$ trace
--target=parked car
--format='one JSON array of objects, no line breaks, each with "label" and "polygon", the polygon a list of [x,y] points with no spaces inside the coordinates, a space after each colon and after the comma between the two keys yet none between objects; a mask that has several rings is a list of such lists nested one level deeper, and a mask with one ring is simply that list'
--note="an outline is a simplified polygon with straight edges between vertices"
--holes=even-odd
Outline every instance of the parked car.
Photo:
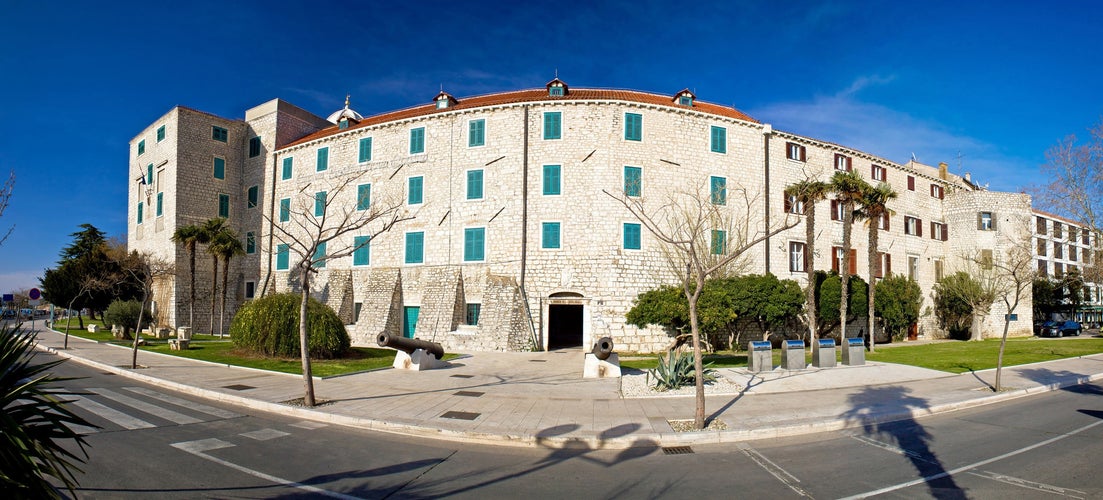
[{"label": "parked car", "polygon": [[1068,335],[1079,336],[1082,332],[1083,328],[1081,324],[1075,321],[1068,320],[1063,322],[1049,321],[1043,324],[1039,336],[1047,337],[1062,337]]}]

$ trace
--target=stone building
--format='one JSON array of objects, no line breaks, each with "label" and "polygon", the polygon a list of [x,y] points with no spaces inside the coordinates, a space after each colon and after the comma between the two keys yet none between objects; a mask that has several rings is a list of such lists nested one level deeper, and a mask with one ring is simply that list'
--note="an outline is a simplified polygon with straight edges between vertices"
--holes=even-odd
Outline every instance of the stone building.
[{"label": "stone building", "polygon": [[[230,299],[234,306],[263,292],[293,290],[299,282],[294,268],[303,251],[292,239],[310,225],[391,207],[410,219],[371,239],[381,221],[328,242],[314,257],[333,256],[317,267],[312,290],[344,319],[355,344],[372,344],[379,332],[413,335],[464,350],[524,350],[591,345],[600,336],[611,336],[623,351],[655,351],[670,343],[670,334],[657,326],[642,329],[626,324],[625,316],[637,294],[678,279],[660,244],[615,196],[623,196],[655,211],[674,193],[695,193],[701,202],[719,205],[725,217],[710,231],[714,248],[724,249],[786,222],[797,225],[752,247],[737,264],[739,272],[769,273],[804,284],[802,215],[785,199],[784,187],[805,179],[827,180],[837,170],[854,170],[869,182],[887,182],[899,193],[890,218],[880,222],[881,273],[905,273],[918,281],[927,297],[936,279],[962,266],[966,253],[990,250],[998,259],[1004,239],[1030,229],[1030,199],[1023,194],[990,192],[948,171],[946,165],[898,164],[854,149],[776,130],[733,108],[700,101],[689,89],[669,95],[620,90],[570,88],[558,78],[541,88],[457,99],[443,91],[427,104],[364,118],[347,106],[324,119],[277,99],[248,110],[243,120],[230,120],[181,107],[174,108],[131,141],[129,246],[171,258],[186,270],[188,257],[170,238],[176,227],[224,215],[242,236],[248,255],[232,262]],[[817,214],[816,269],[838,268],[843,230],[835,204],[825,201]],[[188,321],[186,271],[158,288],[159,321],[178,326]],[[851,268],[865,278],[866,227],[855,223]],[[918,336],[944,336],[929,314],[915,328]],[[201,299],[195,310],[200,331],[211,312]],[[210,264],[201,247],[199,276],[209,276]],[[198,297],[210,292],[210,280],[199,279]],[[1029,304],[1020,317],[1029,333]]]}]

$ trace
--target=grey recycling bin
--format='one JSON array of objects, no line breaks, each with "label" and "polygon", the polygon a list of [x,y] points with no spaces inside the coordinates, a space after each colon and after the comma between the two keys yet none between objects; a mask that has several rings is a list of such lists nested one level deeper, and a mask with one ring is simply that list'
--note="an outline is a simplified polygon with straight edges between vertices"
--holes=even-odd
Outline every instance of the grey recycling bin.
[{"label": "grey recycling bin", "polygon": [[805,343],[801,340],[786,340],[783,342],[782,365],[786,370],[801,370],[806,368]]},{"label": "grey recycling bin", "polygon": [[865,351],[864,340],[861,338],[846,338],[842,353],[842,364],[850,366],[865,365]]},{"label": "grey recycling bin", "polygon": [[830,368],[836,366],[836,348],[834,339],[827,338],[817,340],[813,343],[812,366],[819,368]]},{"label": "grey recycling bin", "polygon": [[758,372],[769,371],[773,369],[772,358],[772,347],[770,342],[766,341],[750,341],[748,347],[748,369],[752,372]]}]

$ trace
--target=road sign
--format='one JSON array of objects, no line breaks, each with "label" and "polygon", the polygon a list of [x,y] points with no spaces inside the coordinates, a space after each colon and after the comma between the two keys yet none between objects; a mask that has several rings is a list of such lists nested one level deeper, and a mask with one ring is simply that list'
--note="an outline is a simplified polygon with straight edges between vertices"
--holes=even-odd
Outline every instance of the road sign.
[{"label": "road sign", "polygon": [[3,294],[2,300],[6,303],[14,302],[14,294]]},{"label": "road sign", "polygon": [[39,289],[37,288],[31,288],[28,294],[29,298],[36,301],[40,299],[41,297],[41,293]]}]

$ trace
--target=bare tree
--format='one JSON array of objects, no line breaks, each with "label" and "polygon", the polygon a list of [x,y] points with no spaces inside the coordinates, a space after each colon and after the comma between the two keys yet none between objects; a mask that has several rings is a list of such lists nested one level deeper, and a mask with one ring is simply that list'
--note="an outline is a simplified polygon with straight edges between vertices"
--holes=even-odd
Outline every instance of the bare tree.
[{"label": "bare tree", "polygon": [[[688,302],[695,371],[696,402],[694,428],[702,430],[705,426],[705,407],[702,353],[697,303],[708,277],[724,272],[732,272],[731,266],[748,250],[772,236],[796,226],[800,218],[786,215],[784,223],[770,227],[751,219],[757,199],[740,186],[724,186],[692,185],[687,189],[674,190],[659,203],[647,203],[643,197],[631,196],[624,192],[602,191],[623,205],[660,244],[667,261],[681,281],[683,290]],[[730,199],[740,200],[741,206],[735,210],[727,208]]]},{"label": "bare tree", "polygon": [[1010,327],[1011,318],[1028,289],[1032,286],[1036,273],[1034,266],[1032,239],[1029,231],[1022,231],[1008,238],[1006,249],[1003,254],[990,259],[983,256],[973,261],[979,265],[989,267],[991,271],[991,289],[996,300],[1002,301],[1006,309],[998,357],[994,390],[998,392],[1002,390],[1001,380],[1004,351]]},{"label": "bare tree", "polygon": [[[1073,134],[1068,136],[1046,151],[1046,163],[1041,169],[1051,181],[1049,185],[1034,190],[1033,196],[1038,206],[1054,213],[1075,219],[1086,226],[1093,235],[1093,240],[1103,235],[1103,157],[1103,118],[1099,123],[1088,130],[1088,139],[1083,143]],[[1103,263],[1097,258],[1092,260],[1092,264],[1084,267],[1083,273],[1087,282],[1103,283]]]},{"label": "bare tree", "polygon": [[[0,186],[0,217],[2,217],[9,204],[14,192],[15,179],[16,179],[14,171],[13,169],[9,175],[8,179]],[[2,245],[10,235],[14,229],[14,224],[0,235],[0,245]]]},{"label": "bare tree", "polygon": [[[304,184],[295,197],[286,223],[273,222],[268,215],[264,216],[278,241],[288,246],[288,251],[298,259],[295,268],[299,273],[301,292],[299,331],[302,368],[305,388],[304,405],[310,407],[316,404],[309,356],[307,304],[310,292],[310,276],[328,261],[350,256],[357,250],[403,221],[412,220],[415,216],[407,213],[400,197],[392,200],[362,200],[359,192],[353,193],[357,198],[355,203],[349,203],[340,196],[365,173],[360,172],[328,180],[333,185],[331,189],[310,193],[312,183]],[[367,237],[360,246],[341,237],[351,233]]]},{"label": "bare tree", "polygon": [[157,282],[165,281],[175,275],[175,263],[165,257],[134,251],[117,258],[124,278],[141,285],[142,294],[137,325],[132,346],[132,360],[131,369],[137,369],[137,354],[140,341],[144,313],[147,309],[147,305],[151,300],[153,288]]}]

